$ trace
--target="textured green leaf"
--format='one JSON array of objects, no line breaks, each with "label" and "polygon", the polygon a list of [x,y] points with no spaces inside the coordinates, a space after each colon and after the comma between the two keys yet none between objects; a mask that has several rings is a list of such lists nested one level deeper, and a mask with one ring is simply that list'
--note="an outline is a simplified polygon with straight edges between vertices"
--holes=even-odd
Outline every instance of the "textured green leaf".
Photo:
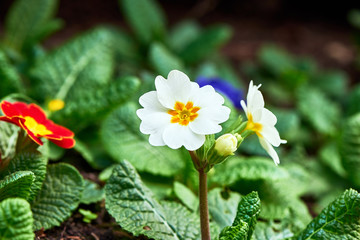
[{"label": "textured green leaf", "polygon": [[303,116],[308,120],[315,129],[321,133],[326,134],[333,134],[336,132],[336,128],[340,114],[340,110],[339,106],[330,100],[320,91],[314,88],[306,87],[298,89],[297,95],[297,100],[298,108]]},{"label": "textured green leaf", "polygon": [[284,228],[281,226],[277,226],[277,224],[265,222],[259,222],[256,227],[255,231],[252,237],[252,240],[283,240],[289,238],[293,236],[293,234],[288,228]]},{"label": "textured green leaf", "polygon": [[165,18],[163,15],[162,11],[155,0],[118,0],[122,8],[124,16],[141,42],[148,44],[153,40],[157,40],[162,39],[165,33]]},{"label": "textured green leaf", "polygon": [[17,71],[14,66],[11,65],[3,51],[0,50],[0,80],[1,78],[0,85],[0,96],[4,96],[11,93],[18,92],[23,92],[22,84],[21,81],[20,77],[17,72]]},{"label": "textured green leaf", "polygon": [[249,228],[247,223],[240,220],[237,225],[233,226],[228,226],[224,228],[221,232],[219,236],[219,240],[241,240],[248,239],[248,234]]},{"label": "textured green leaf", "polygon": [[247,233],[248,237],[247,239],[250,240],[256,225],[258,216],[259,216],[261,207],[260,201],[257,191],[256,193],[255,191],[241,198],[240,204],[239,202],[237,213],[233,223],[233,226],[242,225],[241,222],[242,221],[247,223],[249,229]]},{"label": "textured green leaf", "polygon": [[299,234],[294,239],[300,240],[311,239],[338,239],[355,240],[360,238],[360,194],[353,189],[349,189],[344,192],[339,198],[334,201],[326,208],[308,225],[306,229]]},{"label": "textured green leaf", "polygon": [[232,157],[222,164],[217,166],[215,170],[220,174],[215,174],[211,180],[214,182],[220,183],[224,185],[230,185],[241,179],[252,180],[257,180],[264,179],[271,180],[284,179],[289,176],[286,170],[279,166],[275,166],[271,159],[259,157],[246,158],[242,158],[236,156]]},{"label": "textured green leaf", "polygon": [[42,228],[48,229],[54,226],[60,226],[61,223],[70,216],[72,211],[78,207],[83,190],[83,179],[79,172],[72,166],[64,163],[49,165],[47,170],[47,174],[42,188],[36,198],[32,203],[32,209],[34,220],[34,230],[38,230]]},{"label": "textured green leaf", "polygon": [[105,120],[102,125],[101,132],[102,141],[106,150],[115,160],[119,162],[125,159],[135,166],[138,171],[145,171],[156,175],[171,176],[176,173],[184,167],[184,162],[182,154],[180,150],[173,150],[165,146],[163,147],[155,147],[150,145],[147,139],[148,137],[139,131],[140,120],[135,113],[137,108],[135,104],[130,103],[120,107],[111,113]]},{"label": "textured green leaf", "polygon": [[25,199],[10,198],[5,200],[0,203],[0,239],[5,240],[27,240],[34,239],[35,236],[32,229],[33,223],[32,212],[31,212],[29,203]]},{"label": "textured green leaf", "polygon": [[0,182],[0,201],[1,201],[7,198],[11,198],[15,197],[27,199],[27,196],[28,198],[30,192],[30,188],[33,182],[35,177],[33,173],[30,171],[18,171],[7,176],[3,179]]},{"label": "textured green leaf", "polygon": [[31,186],[30,190],[30,194],[28,197],[28,201],[30,201],[35,197],[37,193],[41,188],[44,179],[46,174],[47,157],[40,153],[39,150],[43,147],[41,147],[30,139],[23,131],[20,131],[17,141],[16,146],[16,152],[13,158],[9,162],[8,166],[0,173],[0,177],[4,178],[6,175],[20,171],[31,171],[34,175],[35,178]]},{"label": "textured green leaf", "polygon": [[348,175],[349,178],[355,185],[360,186],[360,113],[348,119],[343,129],[342,140],[340,143],[340,152],[343,166]]},{"label": "textured green leaf", "polygon": [[209,28],[204,31],[195,39],[187,45],[179,55],[184,62],[189,63],[195,63],[203,59],[215,51],[219,48],[229,40],[231,36],[231,29],[228,27],[223,25],[214,26]]},{"label": "textured green leaf", "polygon": [[101,189],[99,185],[89,180],[85,179],[84,182],[84,190],[80,200],[80,202],[86,204],[95,203],[102,200],[104,197],[104,189]]},{"label": "textured green leaf", "polygon": [[[331,168],[332,170],[340,176],[345,177],[346,175],[346,171],[345,171],[343,166],[342,165],[342,158],[341,158],[338,146],[335,142],[329,142],[324,146],[320,149],[319,154],[320,154],[320,158],[324,164]],[[341,142],[342,145],[345,142]]]},{"label": "textured green leaf", "polygon": [[173,240],[174,239],[198,239],[191,236],[198,236],[198,223],[194,224],[198,218],[190,217],[192,215],[186,208],[178,204],[172,203],[164,204],[164,208],[154,199],[152,193],[143,184],[139,176],[129,162],[124,160],[114,168],[113,173],[105,186],[106,202],[105,200],[106,208],[112,216],[113,216],[123,229],[132,233],[136,236],[142,234],[155,239]]},{"label": "textured green leaf", "polygon": [[198,199],[196,195],[188,188],[186,186],[179,182],[174,182],[174,192],[176,196],[180,199],[183,204],[191,210],[195,212],[197,210],[198,206]]},{"label": "textured green leaf", "polygon": [[54,118],[68,126],[75,126],[79,125],[79,119],[81,119],[81,127],[90,122],[94,122],[95,119],[102,117],[116,107],[130,98],[138,89],[140,85],[139,79],[135,77],[127,76],[118,79],[98,89],[87,89],[86,91],[82,91],[81,96],[67,102],[65,108],[55,113]]},{"label": "textured green leaf", "polygon": [[233,222],[235,218],[237,209],[240,199],[240,195],[235,192],[222,192],[222,189],[216,188],[211,190],[208,194],[208,204],[209,212],[212,218],[222,230],[224,228],[227,226],[230,226]]},{"label": "textured green leaf", "polygon": [[6,122],[0,121],[0,153],[2,161],[7,161],[12,158],[14,157],[15,153],[17,140],[20,128],[19,127],[12,124]]},{"label": "textured green leaf", "polygon": [[58,2],[57,0],[17,0],[12,6],[7,16],[6,20],[5,37],[4,41],[6,45],[20,51],[28,45],[40,40],[49,33],[49,30],[53,31],[58,29],[61,25],[59,21],[52,19],[57,8]]},{"label": "textured green leaf", "polygon": [[149,59],[150,62],[153,67],[156,71],[155,72],[160,75],[167,76],[170,71],[175,69],[183,71],[184,69],[183,63],[180,60],[163,45],[155,42],[150,46]]},{"label": "textured green leaf", "polygon": [[32,76],[37,80],[36,93],[33,95],[43,100],[56,99],[63,99],[65,103],[79,100],[90,90],[99,89],[108,83],[111,77],[114,67],[113,54],[110,50],[110,46],[112,42],[113,38],[112,32],[105,28],[97,28],[83,34],[54,50],[38,61],[32,72]]}]

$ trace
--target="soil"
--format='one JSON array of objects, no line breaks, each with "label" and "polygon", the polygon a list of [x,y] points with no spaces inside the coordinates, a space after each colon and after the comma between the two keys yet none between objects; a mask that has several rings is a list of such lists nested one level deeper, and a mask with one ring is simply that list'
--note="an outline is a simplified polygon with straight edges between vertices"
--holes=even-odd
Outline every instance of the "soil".
[{"label": "soil", "polygon": [[[208,25],[221,22],[229,24],[234,30],[233,36],[229,43],[221,50],[233,63],[237,70],[242,62],[254,59],[259,48],[265,43],[271,42],[279,45],[294,54],[310,56],[314,58],[322,68],[335,68],[345,70],[354,84],[359,78],[359,72],[355,66],[356,49],[352,39],[352,29],[347,22],[346,17],[347,12],[353,8],[360,8],[360,2],[352,4],[344,0],[340,6],[337,2],[317,3],[309,0],[297,1],[275,0],[234,1],[204,0],[193,1],[189,0],[179,0],[167,1],[163,0],[159,3],[165,10],[170,26],[186,18],[192,18],[204,25]],[[57,16],[65,21],[65,27],[45,41],[44,45],[48,48],[53,48],[78,33],[103,23],[109,23],[128,29],[121,15],[118,5],[116,0],[109,1],[95,0],[90,1],[82,0],[73,1],[67,0],[61,0]],[[124,232],[116,225],[114,219],[105,211],[103,202],[97,205],[90,205],[90,209],[98,213],[98,218],[89,224],[82,221],[82,216],[77,212],[60,226],[49,230],[36,232],[36,239],[87,239],[91,240],[124,239],[148,239],[144,237],[134,237]],[[77,166],[85,178],[98,181],[97,177],[98,173],[84,163]],[[5,13],[13,1],[9,0],[1,0],[0,5],[0,34],[3,27]],[[83,207],[89,210],[89,205]],[[313,203],[309,202],[309,206]]]}]

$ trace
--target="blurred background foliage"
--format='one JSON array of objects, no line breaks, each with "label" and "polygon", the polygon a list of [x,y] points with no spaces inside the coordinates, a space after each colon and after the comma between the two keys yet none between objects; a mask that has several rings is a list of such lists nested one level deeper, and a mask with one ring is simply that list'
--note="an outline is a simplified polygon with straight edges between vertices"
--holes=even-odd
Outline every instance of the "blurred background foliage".
[{"label": "blurred background foliage", "polygon": [[[72,162],[87,179],[89,172],[96,174],[95,180],[103,185],[110,177],[114,164],[127,160],[139,173],[143,182],[153,193],[157,200],[176,200],[193,213],[197,211],[197,176],[186,151],[150,146],[148,138],[139,132],[140,121],[135,114],[139,96],[154,88],[154,78],[159,74],[166,77],[170,70],[177,69],[186,72],[194,81],[199,78],[218,78],[241,90],[244,97],[251,78],[257,84],[261,83],[267,107],[278,117],[277,127],[283,139],[288,139],[288,144],[277,149],[282,163],[277,168],[261,148],[255,137],[247,139],[241,146],[237,155],[214,169],[209,176],[209,201],[211,217],[220,229],[231,224],[241,197],[253,191],[258,191],[262,206],[260,216],[262,223],[257,225],[254,237],[269,231],[279,239],[298,235],[300,240],[307,223],[347,188],[360,189],[360,86],[359,82],[360,12],[351,8],[360,7],[346,2],[340,5],[328,2],[325,9],[323,4],[306,1],[287,2],[279,0],[251,3],[247,1],[199,1],[195,5],[190,1],[155,1],[129,0],[84,2],[45,0],[1,1],[0,72],[0,99],[34,101],[43,107],[54,121],[71,129],[76,133],[77,144],[74,151],[66,152],[50,144],[49,158],[54,161]],[[89,204],[104,199],[104,194],[94,182],[88,180],[84,194],[88,194],[83,202]],[[52,112],[48,104],[53,99],[64,100],[65,108]],[[233,112],[232,121],[241,111],[227,101]],[[297,24],[311,20],[317,23],[312,26]],[[302,9],[306,9],[306,16],[301,15]],[[321,21],[329,21],[324,27]],[[347,17],[353,28],[345,21]],[[283,19],[291,19],[286,24]],[[91,194],[96,189],[98,195]]]}]

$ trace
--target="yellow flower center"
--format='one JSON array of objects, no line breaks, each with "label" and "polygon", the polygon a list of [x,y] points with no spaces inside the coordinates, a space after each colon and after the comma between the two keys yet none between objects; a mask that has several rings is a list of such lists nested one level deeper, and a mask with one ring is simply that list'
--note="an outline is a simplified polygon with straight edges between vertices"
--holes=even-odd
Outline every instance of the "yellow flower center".
[{"label": "yellow flower center", "polygon": [[200,107],[195,106],[194,108],[193,102],[190,101],[185,104],[177,101],[174,106],[174,110],[170,110],[169,109],[168,114],[172,115],[171,122],[172,123],[178,123],[185,126],[189,124],[189,122],[193,121],[198,117],[198,113],[197,113],[200,109]]},{"label": "yellow flower center", "polygon": [[263,126],[259,123],[254,123],[252,115],[249,113],[247,117],[248,119],[248,120],[245,130],[250,130],[254,131],[260,138],[262,136],[260,132],[261,132]]},{"label": "yellow flower center", "polygon": [[47,127],[41,124],[38,124],[34,118],[27,116],[25,118],[25,122],[24,124],[33,134],[37,136],[41,136],[45,135],[52,134],[52,132],[46,128]]},{"label": "yellow flower center", "polygon": [[63,109],[65,105],[64,101],[59,99],[55,99],[51,100],[48,104],[48,109],[51,111],[57,111]]}]

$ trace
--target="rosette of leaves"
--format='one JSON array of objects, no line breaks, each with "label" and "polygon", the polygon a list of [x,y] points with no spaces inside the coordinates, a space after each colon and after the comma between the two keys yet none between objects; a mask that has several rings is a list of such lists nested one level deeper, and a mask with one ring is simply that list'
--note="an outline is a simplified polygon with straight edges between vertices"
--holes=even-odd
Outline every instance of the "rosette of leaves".
[{"label": "rosette of leaves", "polygon": [[[63,163],[48,165],[47,154],[43,153],[47,151],[47,144],[40,147],[27,136],[24,132],[12,127],[9,123],[0,122],[0,129],[1,143],[0,154],[1,158],[0,177],[0,210],[2,213],[0,219],[0,226],[6,226],[6,230],[0,230],[0,235],[1,239],[30,239],[34,230],[44,229],[48,229],[54,226],[58,226],[71,215],[72,211],[79,205],[82,192],[84,187],[83,178],[75,168],[68,164]],[[7,149],[8,154],[5,154],[4,149]]]}]

